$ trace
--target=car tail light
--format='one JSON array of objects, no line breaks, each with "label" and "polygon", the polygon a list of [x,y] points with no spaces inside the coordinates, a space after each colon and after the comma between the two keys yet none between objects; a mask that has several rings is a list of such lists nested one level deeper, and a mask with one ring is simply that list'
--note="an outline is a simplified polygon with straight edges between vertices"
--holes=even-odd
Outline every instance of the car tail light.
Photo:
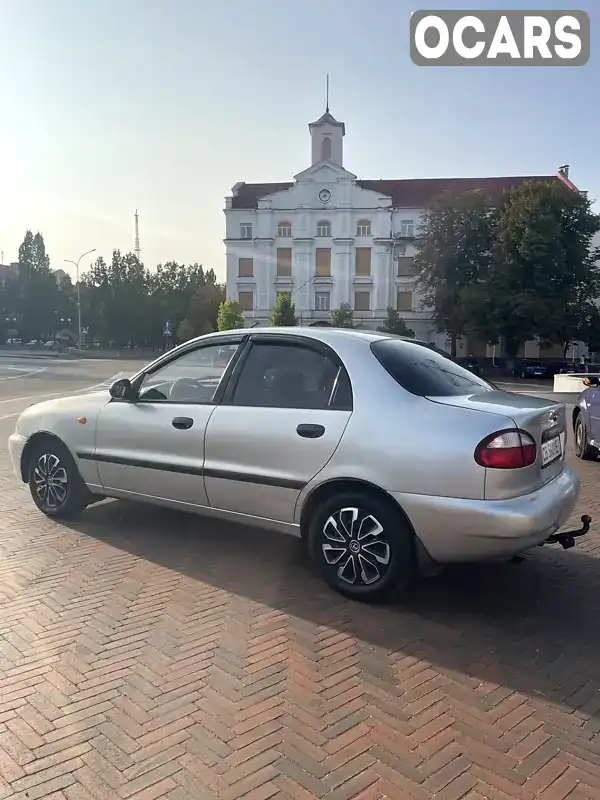
[{"label": "car tail light", "polygon": [[476,463],[483,467],[497,469],[511,469],[527,467],[535,463],[537,454],[537,448],[534,440],[527,432],[517,429],[508,429],[494,433],[482,440],[476,449],[474,455]]}]

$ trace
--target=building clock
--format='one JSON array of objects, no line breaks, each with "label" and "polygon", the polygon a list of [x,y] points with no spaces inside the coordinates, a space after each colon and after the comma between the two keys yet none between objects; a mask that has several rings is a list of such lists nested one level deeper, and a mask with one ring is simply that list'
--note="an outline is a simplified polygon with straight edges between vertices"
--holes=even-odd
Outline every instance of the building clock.
[{"label": "building clock", "polygon": [[327,189],[322,189],[319,193],[318,197],[319,199],[322,203],[328,203],[331,198],[331,192]]}]

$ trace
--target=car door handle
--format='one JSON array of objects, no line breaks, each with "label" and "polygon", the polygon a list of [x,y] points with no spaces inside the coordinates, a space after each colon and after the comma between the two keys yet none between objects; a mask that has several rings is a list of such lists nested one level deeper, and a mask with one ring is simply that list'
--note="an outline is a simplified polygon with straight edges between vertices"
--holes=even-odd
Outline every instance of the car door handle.
[{"label": "car door handle", "polygon": [[172,420],[172,424],[174,428],[181,430],[185,430],[189,429],[193,426],[194,422],[193,418],[185,417],[177,417]]},{"label": "car door handle", "polygon": [[325,427],[321,425],[317,424],[301,424],[297,426],[296,431],[298,435],[304,438],[308,438],[313,439],[319,438],[324,435],[325,431]]}]

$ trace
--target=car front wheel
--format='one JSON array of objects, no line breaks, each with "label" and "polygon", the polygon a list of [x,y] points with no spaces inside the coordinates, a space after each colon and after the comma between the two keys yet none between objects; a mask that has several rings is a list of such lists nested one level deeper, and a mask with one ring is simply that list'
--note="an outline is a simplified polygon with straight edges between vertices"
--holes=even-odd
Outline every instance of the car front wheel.
[{"label": "car front wheel", "polygon": [[36,447],[29,460],[28,483],[33,500],[37,507],[46,515],[53,518],[68,518],[76,515],[84,509],[88,503],[88,493],[74,461],[67,448],[59,442],[48,439]]},{"label": "car front wheel", "polygon": [[312,563],[328,584],[338,592],[350,598],[367,601],[378,601],[396,598],[411,585],[416,573],[416,564],[413,534],[398,510],[394,508],[392,502],[361,492],[348,492],[332,496],[319,505],[310,520],[308,532],[308,547]]},{"label": "car front wheel", "polygon": [[577,417],[575,424],[575,452],[578,457],[583,460],[593,460],[597,459],[599,452],[597,448],[588,444],[587,429],[580,413]]}]

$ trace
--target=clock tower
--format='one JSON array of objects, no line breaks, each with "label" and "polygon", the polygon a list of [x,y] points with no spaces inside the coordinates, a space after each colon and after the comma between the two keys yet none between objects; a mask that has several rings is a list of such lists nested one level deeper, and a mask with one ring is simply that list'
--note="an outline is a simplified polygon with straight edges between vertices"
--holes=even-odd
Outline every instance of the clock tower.
[{"label": "clock tower", "polygon": [[345,124],[336,120],[329,111],[327,106],[325,113],[316,121],[309,124],[309,129],[311,137],[311,150],[312,154],[311,165],[317,164],[326,161],[343,168],[343,138],[345,134]]}]

